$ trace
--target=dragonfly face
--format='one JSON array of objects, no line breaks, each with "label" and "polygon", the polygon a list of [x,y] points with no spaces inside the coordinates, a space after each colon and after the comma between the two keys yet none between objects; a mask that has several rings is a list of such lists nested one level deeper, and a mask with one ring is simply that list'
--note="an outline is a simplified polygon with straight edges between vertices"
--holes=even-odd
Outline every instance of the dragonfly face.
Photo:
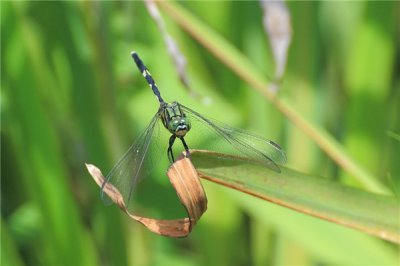
[{"label": "dragonfly face", "polygon": [[191,127],[191,125],[190,121],[182,110],[178,102],[174,102],[170,104],[165,104],[167,105],[160,107],[163,109],[161,115],[162,122],[166,129],[168,129],[171,133],[177,137],[184,137]]}]

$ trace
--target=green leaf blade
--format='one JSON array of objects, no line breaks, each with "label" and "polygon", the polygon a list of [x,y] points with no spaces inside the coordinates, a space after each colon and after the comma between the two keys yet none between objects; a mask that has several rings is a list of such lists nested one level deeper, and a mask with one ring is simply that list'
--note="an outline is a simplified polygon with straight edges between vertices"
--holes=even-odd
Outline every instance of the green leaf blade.
[{"label": "green leaf blade", "polygon": [[323,219],[349,227],[354,228],[393,242],[400,243],[400,215],[399,200],[393,197],[374,194],[324,179],[300,173],[291,169],[281,166],[281,173],[275,172],[263,166],[250,163],[240,159],[210,152],[194,151],[192,155],[192,159],[201,177],[223,185],[280,205]]}]

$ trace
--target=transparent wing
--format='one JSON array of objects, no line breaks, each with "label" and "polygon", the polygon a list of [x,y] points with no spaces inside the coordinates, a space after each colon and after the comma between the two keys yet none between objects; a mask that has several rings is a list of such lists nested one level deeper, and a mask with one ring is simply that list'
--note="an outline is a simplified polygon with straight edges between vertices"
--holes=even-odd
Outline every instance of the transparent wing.
[{"label": "transparent wing", "polygon": [[[156,165],[154,156],[164,147],[160,140],[160,117],[158,111],[142,134],[139,136],[128,150],[116,164],[107,176],[105,182],[113,185],[119,190],[129,211],[133,208],[132,199],[135,189],[140,181],[149,174],[154,165]],[[112,202],[105,193],[101,189],[101,196],[105,204],[109,204]]]},{"label": "transparent wing", "polygon": [[[184,138],[190,148],[196,148],[199,144],[197,140],[205,136],[208,139],[205,146],[199,146],[200,150],[206,148],[218,152],[247,157],[264,165],[277,172],[281,172],[277,164],[278,163],[282,164],[286,162],[286,157],[284,152],[279,145],[272,141],[243,130],[233,128],[221,122],[208,118],[185,106],[181,105],[183,110],[189,118],[192,124],[191,129]],[[204,145],[204,142],[200,145]]]}]

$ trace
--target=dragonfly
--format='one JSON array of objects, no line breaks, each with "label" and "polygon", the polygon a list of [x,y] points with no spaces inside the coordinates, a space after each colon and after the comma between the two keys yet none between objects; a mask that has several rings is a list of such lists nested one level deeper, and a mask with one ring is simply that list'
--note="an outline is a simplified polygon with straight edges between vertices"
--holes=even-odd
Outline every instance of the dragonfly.
[{"label": "dragonfly", "polygon": [[109,183],[115,186],[121,193],[130,210],[129,203],[137,185],[144,177],[148,176],[153,166],[158,164],[165,151],[163,148],[165,146],[169,163],[174,163],[175,159],[173,147],[177,140],[180,141],[185,151],[185,156],[190,158],[190,150],[188,145],[186,139],[193,135],[193,144],[202,135],[209,136],[207,143],[213,143],[216,144],[210,148],[216,152],[245,157],[269,168],[277,173],[281,173],[278,163],[283,165],[286,161],[286,157],[282,148],[275,142],[246,131],[239,129],[233,128],[223,123],[205,116],[191,109],[176,101],[169,103],[164,101],[153,77],[136,52],[132,52],[131,55],[139,70],[152,90],[159,103],[159,107],[157,111],[146,128],[133,143],[128,150],[114,166],[106,177],[101,190],[103,199],[107,204],[109,201],[106,195],[103,191],[104,186]]}]

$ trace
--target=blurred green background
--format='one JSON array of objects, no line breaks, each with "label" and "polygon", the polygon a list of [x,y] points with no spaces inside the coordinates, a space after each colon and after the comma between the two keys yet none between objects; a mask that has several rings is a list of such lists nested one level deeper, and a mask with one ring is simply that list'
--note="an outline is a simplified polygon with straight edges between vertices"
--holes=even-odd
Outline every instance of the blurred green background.
[{"label": "blurred green background", "polygon": [[[212,100],[210,106],[192,98],[180,83],[160,34],[142,2],[1,2],[1,196],[1,265],[312,265],[399,265],[399,247],[371,236],[286,209],[208,182],[203,182],[209,200],[208,209],[190,236],[184,239],[172,239],[152,234],[141,225],[131,220],[115,206],[107,207],[102,204],[98,188],[85,169],[84,163],[89,162],[98,166],[106,173],[145,127],[158,108],[158,103],[131,59],[130,52],[136,50],[150,69],[167,101],[177,100],[202,113],[237,127],[249,129],[280,143],[287,153],[289,167],[355,186],[359,185],[333,162],[304,134],[199,44],[178,27],[164,14],[168,30],[177,41],[188,62],[188,74],[191,85],[196,92]],[[340,142],[356,161],[392,190],[400,187],[400,122],[400,53],[399,30],[400,2],[329,2],[289,2],[288,6],[292,17],[293,41],[289,52],[287,70],[280,93],[305,117],[329,131]],[[262,10],[258,2],[182,2],[178,3],[240,50],[269,77],[274,74],[274,65],[268,41],[262,26]],[[163,171],[150,175],[153,186],[151,196],[172,213],[179,207]]]}]

